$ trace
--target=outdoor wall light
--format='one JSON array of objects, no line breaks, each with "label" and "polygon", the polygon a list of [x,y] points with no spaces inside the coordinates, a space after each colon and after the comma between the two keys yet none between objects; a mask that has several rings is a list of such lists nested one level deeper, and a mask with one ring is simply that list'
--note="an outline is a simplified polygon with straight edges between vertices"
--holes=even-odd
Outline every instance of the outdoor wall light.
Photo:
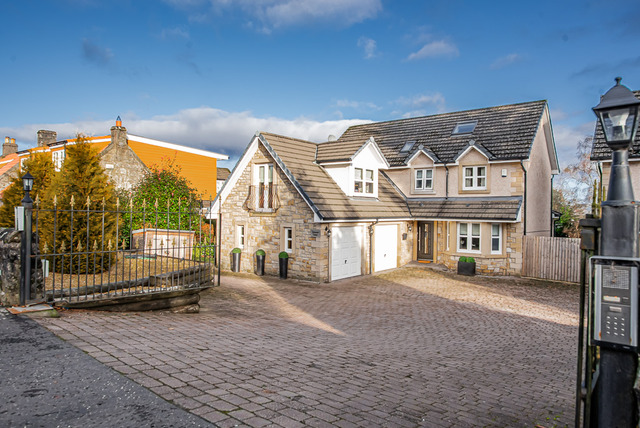
[{"label": "outdoor wall light", "polygon": [[325,227],[325,230],[327,237],[331,237],[331,229],[330,229],[327,227]]},{"label": "outdoor wall light", "polygon": [[23,187],[23,188],[25,192],[29,192],[31,191],[33,187],[34,177],[28,172],[22,177]]},{"label": "outdoor wall light", "polygon": [[410,223],[407,228],[408,232],[412,232],[412,226]]},{"label": "outdoor wall light", "polygon": [[637,122],[638,110],[640,102],[626,86],[620,84],[621,78],[617,77],[615,86],[610,89],[601,99],[600,103],[593,109],[603,127],[605,139],[609,147],[613,150],[628,148],[633,143],[637,127]]}]

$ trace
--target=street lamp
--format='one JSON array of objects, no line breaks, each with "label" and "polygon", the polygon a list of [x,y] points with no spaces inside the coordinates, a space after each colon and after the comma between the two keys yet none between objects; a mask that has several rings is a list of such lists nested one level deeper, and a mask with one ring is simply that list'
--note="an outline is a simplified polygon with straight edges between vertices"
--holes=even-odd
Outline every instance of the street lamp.
[{"label": "street lamp", "polygon": [[22,234],[21,253],[21,282],[20,303],[23,307],[31,298],[31,263],[32,241],[32,215],[33,201],[30,196],[30,192],[33,188],[34,178],[28,171],[22,178],[23,188],[25,195],[21,202],[24,209],[24,226]]},{"label": "street lamp", "polygon": [[[620,84],[621,78],[616,78],[616,84],[601,98],[600,102],[593,110],[601,124],[606,143],[612,151],[612,160],[607,201],[602,203],[601,235],[601,259],[610,261],[610,272],[615,269],[616,260],[638,260],[640,246],[638,225],[640,218],[637,202],[634,197],[628,161],[629,151],[635,139],[640,102],[628,88]],[[636,427],[638,418],[636,407],[637,403],[633,389],[638,365],[638,355],[634,350],[610,344],[611,338],[594,338],[601,341],[600,351],[599,374],[596,388],[597,424],[598,428],[611,427]],[[606,304],[612,292],[608,291],[606,295],[594,302],[596,309],[608,317],[614,310],[622,307],[616,303],[610,305]],[[638,322],[630,313],[620,324],[627,327]],[[627,303],[634,308],[637,303],[628,298]],[[606,286],[610,289],[616,285],[613,279]],[[637,284],[628,284],[626,288],[637,287]],[[599,285],[604,288],[604,278]]]}]

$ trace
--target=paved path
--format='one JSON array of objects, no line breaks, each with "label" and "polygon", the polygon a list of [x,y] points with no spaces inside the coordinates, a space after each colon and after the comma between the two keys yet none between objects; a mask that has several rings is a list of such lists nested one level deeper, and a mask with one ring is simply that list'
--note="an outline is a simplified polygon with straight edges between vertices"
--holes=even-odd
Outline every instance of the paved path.
[{"label": "paved path", "polygon": [[5,309],[0,307],[0,427],[155,427],[208,427],[212,424],[175,406],[87,355],[75,347],[59,339],[30,319],[9,314]]},{"label": "paved path", "polygon": [[577,333],[578,287],[537,281],[475,277],[468,280],[452,274],[407,267],[382,275],[318,284],[245,276],[222,276],[222,287],[203,293],[201,313],[188,315],[164,312],[120,314],[68,311],[60,318],[39,321],[56,334],[164,398],[221,427],[236,426],[407,426],[451,427],[478,426],[563,426],[572,423]]}]

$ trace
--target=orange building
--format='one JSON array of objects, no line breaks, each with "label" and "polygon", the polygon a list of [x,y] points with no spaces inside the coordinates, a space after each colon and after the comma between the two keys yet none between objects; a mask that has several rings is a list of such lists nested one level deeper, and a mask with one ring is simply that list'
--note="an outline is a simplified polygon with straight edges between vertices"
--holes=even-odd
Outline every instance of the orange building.
[{"label": "orange building", "polygon": [[[217,161],[229,159],[226,155],[200,149],[129,134],[118,116],[115,126],[111,127],[111,135],[92,137],[87,138],[87,142],[95,146],[99,153],[101,165],[105,168],[106,173],[117,188],[124,189],[133,188],[141,179],[146,171],[153,165],[160,165],[164,159],[169,159],[181,168],[181,175],[190,181],[204,200],[214,199],[216,195],[217,171]],[[59,170],[66,156],[66,146],[77,143],[77,139],[56,140],[57,132],[42,130],[38,132],[38,142],[37,147],[16,153],[22,163],[31,153],[40,152],[50,152],[55,168]]]}]

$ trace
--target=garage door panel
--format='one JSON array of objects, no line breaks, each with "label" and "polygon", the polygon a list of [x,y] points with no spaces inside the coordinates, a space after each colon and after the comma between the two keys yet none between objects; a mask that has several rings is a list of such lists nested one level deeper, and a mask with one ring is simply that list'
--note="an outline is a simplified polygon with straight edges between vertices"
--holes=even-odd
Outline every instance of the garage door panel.
[{"label": "garage door panel", "polygon": [[361,271],[362,232],[360,227],[334,227],[332,230],[332,247],[331,280],[335,280],[360,275]]}]

